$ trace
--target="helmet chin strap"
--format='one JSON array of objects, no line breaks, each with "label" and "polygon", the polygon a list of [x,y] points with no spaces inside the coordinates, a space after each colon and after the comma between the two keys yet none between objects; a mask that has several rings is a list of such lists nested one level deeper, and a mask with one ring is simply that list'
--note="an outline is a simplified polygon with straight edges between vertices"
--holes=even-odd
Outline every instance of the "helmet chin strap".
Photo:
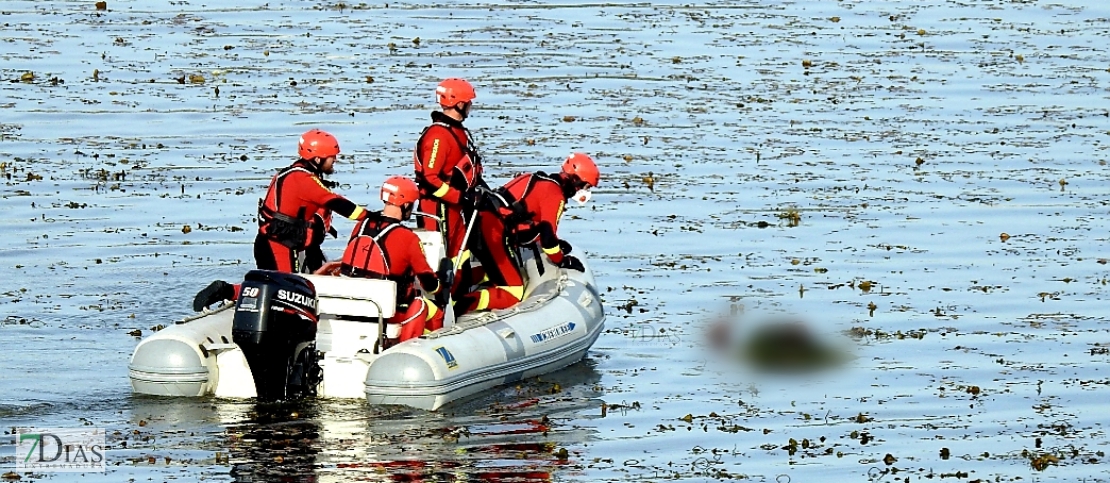
[{"label": "helmet chin strap", "polygon": [[[457,112],[460,118],[460,122],[465,121],[468,117],[468,109],[469,103],[460,103],[462,102],[454,104],[456,105],[451,108]],[[464,106],[461,110],[459,107],[460,104],[463,104]]]},{"label": "helmet chin strap", "polygon": [[322,158],[317,156],[309,160],[307,160],[309,165],[313,167],[316,172],[322,173]]},{"label": "helmet chin strap", "polygon": [[565,173],[559,173],[560,181],[560,186],[563,192],[564,198],[573,198],[577,191],[578,191],[575,186],[575,176]]}]

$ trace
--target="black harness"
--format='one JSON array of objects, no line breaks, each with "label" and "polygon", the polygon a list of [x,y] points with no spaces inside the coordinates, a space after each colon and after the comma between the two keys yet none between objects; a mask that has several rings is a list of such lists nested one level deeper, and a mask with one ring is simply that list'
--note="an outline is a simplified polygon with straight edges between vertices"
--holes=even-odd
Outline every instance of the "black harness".
[{"label": "black harness", "polygon": [[[467,136],[465,142],[459,138],[450,124],[440,120],[435,120],[432,124],[423,129],[418,140],[415,155],[417,162],[414,170],[417,175],[417,184],[422,197],[429,197],[437,188],[427,182],[423,168],[425,161],[419,147],[427,133],[434,127],[443,127],[456,142],[459,149],[465,154],[469,156],[476,169],[480,171],[481,163],[481,158],[469,129],[462,127]],[[464,184],[462,180],[455,180],[453,175],[448,179],[440,180],[458,189],[466,188],[457,185]],[[480,183],[480,178],[474,181]]]},{"label": "black harness", "polygon": [[[309,221],[305,219],[305,207],[300,207],[295,217],[281,213],[265,205],[265,198],[261,198],[258,204],[258,222],[260,228],[264,228],[263,232],[268,238],[293,250],[299,250],[305,247],[310,226]],[[315,176],[313,172],[301,166],[295,164],[281,170],[275,177],[273,188],[275,192],[274,197],[274,208],[281,207],[281,193],[287,175],[295,171],[302,171]]]}]

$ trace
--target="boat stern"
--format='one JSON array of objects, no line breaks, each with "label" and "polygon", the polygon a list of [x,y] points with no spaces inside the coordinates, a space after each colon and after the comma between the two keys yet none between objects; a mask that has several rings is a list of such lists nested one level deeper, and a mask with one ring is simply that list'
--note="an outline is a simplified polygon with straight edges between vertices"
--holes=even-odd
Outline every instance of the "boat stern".
[{"label": "boat stern", "polygon": [[206,358],[200,351],[199,346],[190,345],[180,340],[169,338],[148,339],[138,346],[132,356],[129,366],[129,375],[134,393],[141,394],[165,396],[181,396],[192,397],[206,395],[210,390],[210,368],[205,364]]}]

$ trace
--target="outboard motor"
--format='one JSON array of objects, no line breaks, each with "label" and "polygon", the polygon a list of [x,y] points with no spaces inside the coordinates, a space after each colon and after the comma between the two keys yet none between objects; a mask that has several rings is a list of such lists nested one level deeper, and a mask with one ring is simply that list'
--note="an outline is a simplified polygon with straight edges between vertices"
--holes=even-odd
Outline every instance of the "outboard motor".
[{"label": "outboard motor", "polygon": [[263,270],[252,270],[246,274],[237,303],[232,328],[233,341],[240,347],[251,370],[259,400],[269,401],[282,400],[314,395],[323,374],[318,364],[319,356],[315,348],[318,316],[316,292],[312,282],[294,274]]}]

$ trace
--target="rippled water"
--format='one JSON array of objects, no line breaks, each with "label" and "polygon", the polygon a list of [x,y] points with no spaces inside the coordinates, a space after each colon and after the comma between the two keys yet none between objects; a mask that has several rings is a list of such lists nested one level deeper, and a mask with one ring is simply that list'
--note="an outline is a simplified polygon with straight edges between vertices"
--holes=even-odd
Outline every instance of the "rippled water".
[{"label": "rippled water", "polygon": [[[845,1],[678,3],[347,4],[291,1],[218,6],[194,2],[109,1],[104,12],[91,2],[9,1],[0,4],[0,209],[6,241],[0,247],[0,384],[1,459],[12,467],[11,427],[104,427],[110,431],[109,471],[83,480],[343,481],[368,480],[556,481],[709,480],[746,477],[755,481],[918,481],[944,477],[988,481],[1106,481],[1108,357],[1107,154],[1110,8],[1100,2],[1019,0],[918,3]],[[254,207],[274,169],[289,163],[298,133],[317,126],[337,134],[344,148],[340,191],[375,208],[374,188],[387,175],[408,173],[413,142],[428,118],[434,83],[447,76],[466,76],[479,88],[473,127],[496,182],[522,171],[553,168],[570,150],[590,151],[603,166],[603,184],[588,207],[570,209],[562,232],[591,259],[607,303],[608,328],[582,365],[433,413],[339,401],[273,407],[226,400],[162,400],[130,396],[126,366],[137,337],[187,314],[191,296],[213,278],[236,279],[250,266]],[[801,320],[830,344],[843,344],[856,356],[847,366],[813,375],[760,377],[741,367],[725,339],[766,316]],[[23,479],[71,481],[72,474],[34,474]]]}]

